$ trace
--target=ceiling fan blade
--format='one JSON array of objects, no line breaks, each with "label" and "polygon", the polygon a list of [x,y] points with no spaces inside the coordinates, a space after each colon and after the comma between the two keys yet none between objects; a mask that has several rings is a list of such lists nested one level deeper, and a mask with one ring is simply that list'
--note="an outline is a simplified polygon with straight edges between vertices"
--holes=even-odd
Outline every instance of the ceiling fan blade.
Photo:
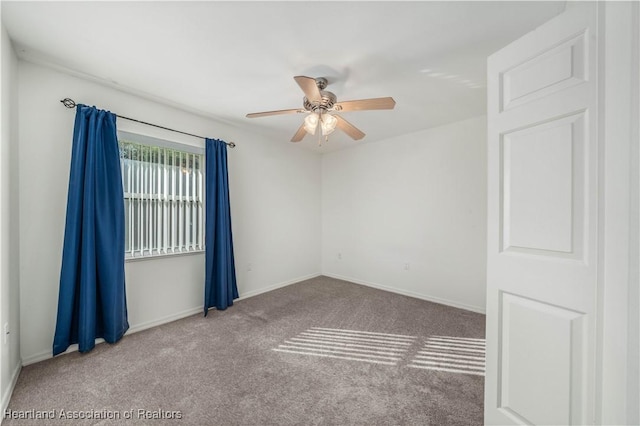
[{"label": "ceiling fan blade", "polygon": [[305,95],[310,102],[319,102],[322,98],[315,79],[310,77],[302,76],[295,76],[294,78],[295,80],[303,91]]},{"label": "ceiling fan blade", "polygon": [[304,121],[303,123],[294,135],[291,140],[291,142],[298,142],[302,140],[306,134],[307,133],[304,127]]},{"label": "ceiling fan blade", "polygon": [[252,113],[246,115],[247,118],[255,118],[259,117],[276,115],[289,114],[306,112],[306,111],[299,109],[287,109],[289,110],[284,110],[268,111],[264,112]]},{"label": "ceiling fan blade", "polygon": [[334,114],[333,115],[337,120],[336,126],[339,128],[354,140],[359,140],[363,138],[365,134],[346,120],[338,115]]},{"label": "ceiling fan blade", "polygon": [[340,102],[334,105],[334,109],[341,112],[350,111],[373,110],[378,110],[393,109],[396,103],[392,97],[386,97],[382,98],[378,98],[355,100],[350,101]]}]

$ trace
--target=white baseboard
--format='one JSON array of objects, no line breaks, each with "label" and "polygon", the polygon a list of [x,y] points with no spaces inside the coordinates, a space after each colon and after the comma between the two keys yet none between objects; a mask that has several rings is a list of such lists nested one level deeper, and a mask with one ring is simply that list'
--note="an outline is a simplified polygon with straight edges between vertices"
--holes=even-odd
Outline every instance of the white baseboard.
[{"label": "white baseboard", "polygon": [[242,300],[246,299],[271,291],[313,278],[323,275],[318,272],[289,280],[256,290],[244,293],[236,300]]},{"label": "white baseboard", "polygon": [[5,410],[6,410],[10,401],[11,396],[15,387],[22,366],[19,362],[15,368],[12,374],[11,381],[10,385],[8,387],[2,395],[2,398],[0,402],[0,413],[3,415],[0,415],[0,425],[4,416]]},{"label": "white baseboard", "polygon": [[[195,314],[202,311],[202,306],[196,308],[192,308],[154,320],[141,323],[130,327],[125,334],[125,336],[157,326],[178,320]],[[46,360],[53,357],[52,351],[44,351],[22,359],[22,364],[25,366]],[[74,344],[69,346],[66,351],[61,354],[62,355],[78,351],[78,344]],[[101,338],[97,338],[95,341],[96,345],[106,342]]]},{"label": "white baseboard", "polygon": [[323,273],[322,275],[366,286],[394,293],[419,299],[445,305],[478,313],[485,314],[486,312],[485,308],[469,305],[462,303],[432,296],[417,293],[366,281],[330,273]]},{"label": "white baseboard", "polygon": [[[49,359],[53,357],[52,351],[51,350],[45,351],[23,358],[22,363],[23,366],[27,366],[33,364]],[[78,344],[73,344],[68,347],[66,351],[60,354],[59,356],[78,351]],[[97,338],[94,343],[97,345],[106,342],[101,338]]]},{"label": "white baseboard", "polygon": [[130,327],[126,334],[126,335],[131,334],[171,322],[194,315],[200,312],[203,312],[203,306],[198,306],[173,314],[154,320],[141,323]]},{"label": "white baseboard", "polygon": [[[203,312],[203,306],[202,305],[160,318],[131,326],[125,335],[131,334],[157,326],[175,321],[198,313]],[[237,300],[243,300],[252,297],[305,280],[322,275],[319,273],[315,273],[296,278],[283,282],[274,284],[263,288],[242,294]],[[38,353],[22,359],[22,365],[26,366],[49,359],[53,357],[51,350]],[[78,351],[78,344],[73,344],[61,355]],[[97,338],[96,344],[104,343],[104,339]]]}]

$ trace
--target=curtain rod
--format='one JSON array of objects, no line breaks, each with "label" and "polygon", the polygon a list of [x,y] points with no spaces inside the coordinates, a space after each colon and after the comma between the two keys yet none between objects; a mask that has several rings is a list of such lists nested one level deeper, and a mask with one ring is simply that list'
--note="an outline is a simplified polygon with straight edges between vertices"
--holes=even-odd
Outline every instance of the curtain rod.
[{"label": "curtain rod", "polygon": [[[208,139],[205,137],[185,132],[154,124],[120,115],[114,114],[119,118],[124,119],[135,122],[170,131],[194,137],[204,139]],[[71,109],[75,108],[77,104],[71,98],[66,98],[60,101],[65,107]],[[233,148],[237,145],[233,142],[229,142],[221,141],[230,147]]]}]

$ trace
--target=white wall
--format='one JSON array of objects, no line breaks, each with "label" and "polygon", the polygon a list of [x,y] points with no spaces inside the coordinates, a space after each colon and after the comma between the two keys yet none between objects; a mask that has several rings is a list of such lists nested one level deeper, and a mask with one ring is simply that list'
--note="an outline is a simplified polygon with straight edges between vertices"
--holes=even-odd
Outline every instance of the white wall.
[{"label": "white wall", "polygon": [[[2,414],[8,404],[11,392],[21,365],[19,349],[20,340],[19,307],[18,255],[17,247],[18,241],[17,231],[13,225],[18,213],[13,203],[17,194],[12,187],[16,181],[16,169],[13,162],[16,153],[18,129],[17,112],[17,101],[18,61],[6,31],[2,23],[1,28],[1,72],[2,86],[1,121],[2,125],[0,149],[0,398],[0,410]],[[6,344],[4,338],[4,324],[9,324],[9,333]]]},{"label": "white wall", "polygon": [[[322,159],[322,268],[323,274],[480,312],[485,310],[486,257],[486,117],[482,116],[424,131],[325,155]],[[410,269],[404,269],[407,262]]]},{"label": "white wall", "polygon": [[[318,274],[320,270],[320,156],[283,141],[274,141],[258,134],[186,112],[41,66],[19,60],[19,126],[20,130],[19,173],[21,323],[22,330],[21,351],[24,364],[50,357],[55,324],[73,127],[75,112],[64,108],[58,101],[66,97],[127,116],[194,133],[236,142],[237,148],[228,150],[233,231],[239,292],[244,297]],[[126,263],[127,297],[131,329],[136,330],[200,311],[203,304],[204,254],[167,258]],[[117,120],[119,129],[202,146],[204,141],[121,120]],[[247,263],[252,263],[252,272],[247,272]]]}]

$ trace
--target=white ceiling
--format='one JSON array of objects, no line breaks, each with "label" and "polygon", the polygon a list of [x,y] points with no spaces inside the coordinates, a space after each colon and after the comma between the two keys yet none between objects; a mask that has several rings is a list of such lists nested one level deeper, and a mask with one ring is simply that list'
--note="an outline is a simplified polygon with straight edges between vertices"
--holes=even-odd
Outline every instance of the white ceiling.
[{"label": "white ceiling", "polygon": [[[564,2],[326,2],[2,2],[2,18],[21,58],[74,71],[128,91],[240,126],[253,126],[286,144],[303,120],[303,114],[246,119],[246,113],[301,107],[303,94],[293,79],[295,75],[329,78],[328,90],[335,93],[340,101],[365,98],[393,96],[397,103],[394,110],[347,112],[341,114],[368,135],[356,143],[337,130],[322,147],[322,152],[410,133],[485,113],[486,93],[486,57],[564,10]],[[317,137],[306,136],[301,145],[317,150]],[[99,104],[99,100],[77,99],[78,102]]]}]

